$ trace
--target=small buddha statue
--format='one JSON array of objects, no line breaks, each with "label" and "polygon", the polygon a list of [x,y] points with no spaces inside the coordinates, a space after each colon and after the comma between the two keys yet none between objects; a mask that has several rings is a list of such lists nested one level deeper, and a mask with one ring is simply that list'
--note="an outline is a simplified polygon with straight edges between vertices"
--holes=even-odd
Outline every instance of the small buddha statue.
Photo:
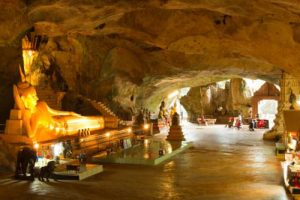
[{"label": "small buddha statue", "polygon": [[102,116],[88,117],[82,116],[76,113],[67,111],[61,111],[55,110],[49,107],[45,101],[39,101],[35,88],[29,83],[25,81],[25,77],[22,71],[20,67],[19,69],[21,81],[15,85],[13,85],[13,94],[15,102],[15,109],[21,110],[22,116],[23,126],[27,135],[35,142],[49,140],[62,136],[77,134],[79,129],[85,128],[89,128],[89,130],[93,130],[100,129],[104,128],[104,120]]},{"label": "small buddha statue", "polygon": [[172,117],[177,111],[176,106],[177,108],[176,104],[176,102],[171,108],[170,115],[171,119]]}]

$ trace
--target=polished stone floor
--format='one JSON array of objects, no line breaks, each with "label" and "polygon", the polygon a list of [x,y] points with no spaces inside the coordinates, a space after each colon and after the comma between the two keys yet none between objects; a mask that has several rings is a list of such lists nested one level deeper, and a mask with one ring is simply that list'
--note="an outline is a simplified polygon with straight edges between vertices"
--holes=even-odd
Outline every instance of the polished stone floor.
[{"label": "polished stone floor", "polygon": [[[103,173],[83,181],[62,181],[46,183],[35,180],[34,182],[18,181],[11,179],[6,175],[2,175],[0,182],[0,199],[6,199],[10,200],[17,199],[70,199],[74,200],[78,199],[129,200],[135,199],[148,200],[156,199],[189,200],[284,200],[290,198],[282,185],[282,181],[280,164],[274,155],[274,144],[271,142],[266,142],[262,140],[262,131],[248,132],[245,126],[244,130],[230,129],[226,128],[222,125],[210,126],[205,127],[186,123],[183,126],[187,141],[194,141],[194,147],[184,152],[157,166],[119,165],[121,164],[105,164]],[[162,133],[157,137],[163,137]]]}]

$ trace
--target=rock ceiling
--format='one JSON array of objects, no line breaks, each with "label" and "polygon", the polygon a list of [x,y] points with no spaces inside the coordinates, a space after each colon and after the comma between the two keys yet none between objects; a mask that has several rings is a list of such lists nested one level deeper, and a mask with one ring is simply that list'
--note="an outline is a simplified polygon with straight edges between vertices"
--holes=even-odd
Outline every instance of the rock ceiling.
[{"label": "rock ceiling", "polygon": [[[104,1],[92,0],[22,0],[2,0],[0,4],[2,9],[0,13],[1,22],[0,43],[1,47],[17,45],[26,31],[33,27],[37,34],[54,38],[65,37],[68,42],[72,39],[79,41],[81,52],[73,67],[82,74],[84,69],[95,74],[86,76],[93,81],[97,82],[95,75],[101,76],[101,80],[113,76],[118,76],[121,85],[127,80],[128,88],[140,88],[140,99],[162,90],[166,92],[179,87],[200,85],[234,76],[241,76],[259,78],[277,82],[283,70],[296,76],[300,75],[300,2],[296,0],[171,0],[108,0]],[[71,86],[77,76],[71,72],[64,77]]]}]

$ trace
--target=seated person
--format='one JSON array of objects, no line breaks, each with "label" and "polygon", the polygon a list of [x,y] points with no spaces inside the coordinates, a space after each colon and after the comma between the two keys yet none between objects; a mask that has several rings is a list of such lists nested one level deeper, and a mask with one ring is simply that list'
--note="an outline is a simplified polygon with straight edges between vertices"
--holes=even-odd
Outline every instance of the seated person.
[{"label": "seated person", "polygon": [[204,115],[200,115],[202,116],[198,118],[198,123],[201,125],[207,125],[207,123],[204,117]]},{"label": "seated person", "polygon": [[225,127],[231,128],[233,126],[234,122],[234,118],[233,117],[229,117],[228,120],[228,125],[227,123]]},{"label": "seated person", "polygon": [[22,81],[17,84],[13,86],[13,92],[15,103],[16,108],[22,111],[22,119],[26,134],[35,142],[40,141],[50,140],[62,136],[76,134],[80,129],[84,129],[88,128],[91,130],[101,129],[104,128],[104,121],[103,117],[85,117],[80,115],[73,112],[65,111],[60,111],[52,109],[48,106],[46,102],[42,101],[38,101],[37,94],[35,88],[26,82],[21,70],[20,69],[21,77]]}]

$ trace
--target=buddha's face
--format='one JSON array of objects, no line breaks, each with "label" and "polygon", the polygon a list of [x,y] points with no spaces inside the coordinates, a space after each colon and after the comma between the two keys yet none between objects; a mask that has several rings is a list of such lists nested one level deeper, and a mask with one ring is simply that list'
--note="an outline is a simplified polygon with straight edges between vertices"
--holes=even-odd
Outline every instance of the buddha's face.
[{"label": "buddha's face", "polygon": [[37,98],[37,93],[34,87],[29,84],[30,83],[24,82],[20,82],[22,83],[18,83],[17,88],[18,86],[18,91],[20,95],[20,97],[23,103],[25,108],[31,110],[32,112],[36,110],[35,109],[37,105],[38,97]]},{"label": "buddha's face", "polygon": [[36,109],[38,98],[36,94],[37,93],[33,93],[29,94],[25,95],[27,96],[22,96],[21,98],[24,104],[25,108],[30,109],[28,110],[34,111]]}]

